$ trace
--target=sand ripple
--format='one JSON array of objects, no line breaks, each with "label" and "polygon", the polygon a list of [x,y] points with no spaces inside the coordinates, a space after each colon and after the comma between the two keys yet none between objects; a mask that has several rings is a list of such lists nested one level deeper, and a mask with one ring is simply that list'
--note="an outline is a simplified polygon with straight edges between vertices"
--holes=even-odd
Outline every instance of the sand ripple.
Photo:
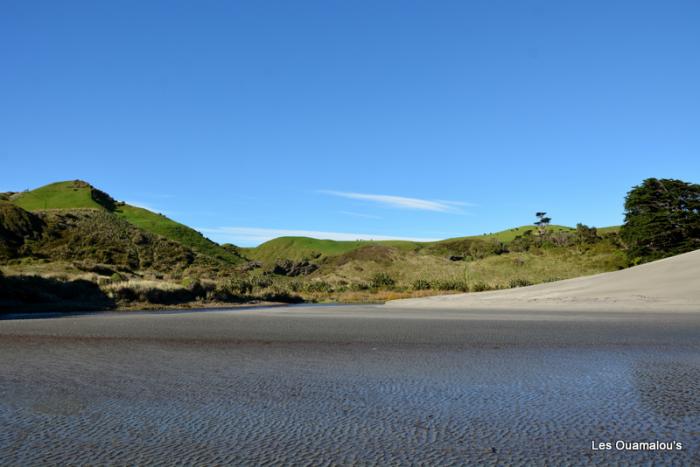
[{"label": "sand ripple", "polygon": [[[700,462],[698,440],[700,429],[700,355],[695,347],[657,349],[635,346],[601,349],[524,347],[486,348],[431,345],[232,344],[206,345],[179,343],[52,339],[48,338],[3,338],[0,342],[0,427],[0,460],[7,465],[100,464],[201,465],[397,465],[460,465],[478,463],[509,465],[644,463],[649,462],[683,465]],[[590,442],[619,440],[679,440],[687,447],[682,452],[592,452]]]}]

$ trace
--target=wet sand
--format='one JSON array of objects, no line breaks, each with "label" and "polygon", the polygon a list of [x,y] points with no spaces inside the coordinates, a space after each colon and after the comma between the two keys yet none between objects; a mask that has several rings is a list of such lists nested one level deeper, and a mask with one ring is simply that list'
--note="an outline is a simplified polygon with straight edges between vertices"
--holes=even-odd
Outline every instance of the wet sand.
[{"label": "wet sand", "polygon": [[[0,463],[7,465],[64,464],[413,464],[448,465],[473,464],[597,464],[649,462],[684,465],[700,462],[700,314],[672,312],[500,311],[417,310],[376,306],[303,307],[197,312],[104,314],[0,320]],[[591,450],[591,442],[681,442],[682,451]]]}]

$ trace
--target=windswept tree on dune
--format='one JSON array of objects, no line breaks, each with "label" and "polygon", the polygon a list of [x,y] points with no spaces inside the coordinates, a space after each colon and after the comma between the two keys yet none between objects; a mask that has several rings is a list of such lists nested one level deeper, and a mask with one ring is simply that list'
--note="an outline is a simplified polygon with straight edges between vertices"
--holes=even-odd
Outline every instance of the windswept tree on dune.
[{"label": "windswept tree on dune", "polygon": [[700,185],[673,179],[663,179],[649,178],[633,188],[627,195],[625,202],[625,223],[621,229],[620,234],[628,249],[628,255],[632,262],[648,261],[686,252],[700,248]]}]

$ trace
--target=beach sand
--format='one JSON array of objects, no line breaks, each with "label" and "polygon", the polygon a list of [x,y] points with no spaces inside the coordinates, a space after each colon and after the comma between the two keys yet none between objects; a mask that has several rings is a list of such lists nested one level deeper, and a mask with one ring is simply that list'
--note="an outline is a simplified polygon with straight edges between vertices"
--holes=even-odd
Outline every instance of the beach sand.
[{"label": "beach sand", "polygon": [[[111,313],[0,320],[0,463],[7,465],[67,464],[257,465],[398,464],[460,465],[467,464],[598,464],[647,462],[689,464],[700,461],[700,314],[675,312],[625,312],[457,310],[441,309],[432,311],[376,306],[299,306],[283,308],[154,313]],[[682,451],[596,451],[591,442],[681,442]]]}]

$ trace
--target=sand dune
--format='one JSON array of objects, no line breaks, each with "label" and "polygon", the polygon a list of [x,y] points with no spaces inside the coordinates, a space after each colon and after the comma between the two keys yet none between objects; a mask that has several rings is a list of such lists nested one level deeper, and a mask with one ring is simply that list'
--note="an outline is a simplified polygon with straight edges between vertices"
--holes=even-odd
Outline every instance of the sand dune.
[{"label": "sand dune", "polygon": [[391,301],[386,306],[406,308],[501,309],[572,309],[594,311],[700,311],[700,250],[691,252],[619,271],[520,288],[506,290]]}]

